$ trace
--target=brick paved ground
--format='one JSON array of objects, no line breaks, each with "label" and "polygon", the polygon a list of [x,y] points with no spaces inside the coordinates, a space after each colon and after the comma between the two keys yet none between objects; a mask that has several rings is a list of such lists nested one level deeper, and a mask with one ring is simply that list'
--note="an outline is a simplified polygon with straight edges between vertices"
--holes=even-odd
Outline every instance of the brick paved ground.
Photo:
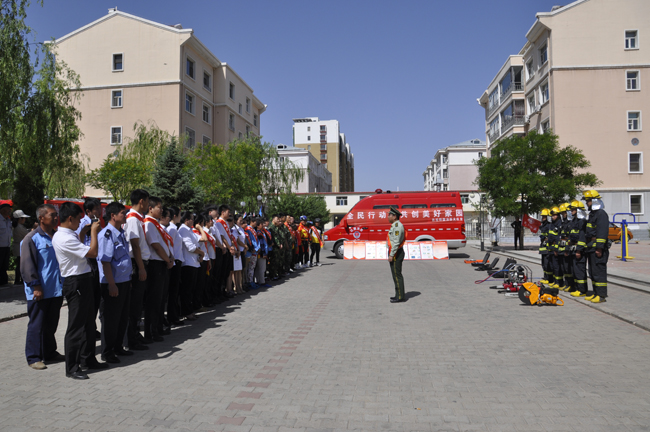
[{"label": "brick paved ground", "polygon": [[[449,261],[404,263],[409,302],[391,305],[387,298],[393,294],[387,263],[325,260],[328,265],[305,271],[284,284],[204,314],[194,325],[178,329],[146,354],[139,353],[118,367],[92,374],[90,380],[82,382],[65,379],[62,364],[37,372],[26,367],[23,353],[26,318],[0,323],[0,430],[5,431],[184,431],[333,431],[337,430],[396,431],[647,431],[650,424],[650,333],[573,301],[562,307],[525,307],[516,299],[506,299],[474,281],[478,277],[459,256]],[[67,310],[63,312],[58,338],[61,345]],[[476,258],[481,253],[468,247],[465,252]]]}]

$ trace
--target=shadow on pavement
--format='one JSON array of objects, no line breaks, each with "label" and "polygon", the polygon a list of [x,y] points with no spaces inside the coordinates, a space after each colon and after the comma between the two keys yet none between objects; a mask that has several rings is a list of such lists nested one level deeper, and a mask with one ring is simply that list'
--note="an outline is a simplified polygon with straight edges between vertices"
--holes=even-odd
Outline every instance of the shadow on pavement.
[{"label": "shadow on pavement", "polygon": [[412,291],[405,293],[405,299],[407,300],[418,296],[421,295],[421,292],[415,291]]}]

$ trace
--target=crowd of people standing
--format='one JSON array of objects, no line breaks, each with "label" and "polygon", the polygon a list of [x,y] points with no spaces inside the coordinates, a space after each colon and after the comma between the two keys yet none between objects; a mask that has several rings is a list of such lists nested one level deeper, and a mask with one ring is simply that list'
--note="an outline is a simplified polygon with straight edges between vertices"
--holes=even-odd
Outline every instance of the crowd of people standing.
[{"label": "crowd of people standing", "polygon": [[[197,213],[164,206],[162,200],[141,189],[131,192],[131,209],[116,201],[103,207],[99,199],[87,198],[82,206],[67,201],[58,208],[49,204],[40,205],[36,210],[37,226],[31,231],[26,230],[19,248],[20,265],[15,278],[22,277],[28,304],[29,319],[25,352],[28,365],[37,370],[45,369],[50,362],[66,361],[66,376],[76,379],[88,379],[86,369],[107,369],[110,363],[121,363],[120,356],[133,356],[135,351],[147,351],[150,344],[163,341],[174,326],[182,326],[198,319],[197,313],[207,311],[217,304],[248,291],[265,287],[299,269],[320,265],[321,231],[319,219],[312,222],[302,215],[298,223],[288,214],[274,214],[270,220],[262,215],[235,214],[228,205],[210,205]],[[68,305],[68,326],[65,333],[64,356],[58,352],[55,335],[64,296]],[[96,359],[96,341],[100,337],[102,363]],[[98,315],[101,323],[101,332],[95,327]],[[103,229],[99,221],[103,216],[105,224]]]}]

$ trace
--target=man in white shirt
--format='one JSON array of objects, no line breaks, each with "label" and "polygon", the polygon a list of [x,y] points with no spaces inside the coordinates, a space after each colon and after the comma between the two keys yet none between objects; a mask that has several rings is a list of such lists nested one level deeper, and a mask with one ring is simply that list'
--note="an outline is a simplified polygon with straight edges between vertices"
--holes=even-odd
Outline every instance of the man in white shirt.
[{"label": "man in white shirt", "polygon": [[9,266],[10,252],[10,246],[13,228],[11,218],[11,206],[7,203],[0,204],[0,286],[8,284],[8,278],[7,271]]},{"label": "man in white shirt", "polygon": [[215,257],[212,261],[212,268],[210,272],[212,283],[216,290],[216,298],[214,299],[217,304],[227,299],[223,283],[224,279],[222,270],[223,264],[223,257],[227,251],[227,247],[222,241],[221,234],[217,228],[219,215],[217,206],[210,206],[207,209],[209,215],[213,222],[209,230],[210,235],[214,238],[216,244],[215,253]]},{"label": "man in white shirt", "polygon": [[181,224],[178,231],[183,243],[183,249],[184,259],[181,271],[181,277],[182,283],[180,290],[181,314],[191,321],[196,319],[192,302],[193,300],[193,294],[196,286],[200,263],[203,259],[204,253],[200,247],[199,236],[194,233],[192,229],[194,226],[194,216],[192,212],[185,211],[181,216]]},{"label": "man in white shirt", "polygon": [[150,257],[147,270],[147,292],[145,304],[144,336],[147,344],[150,340],[154,342],[161,342],[165,339],[161,336],[162,326],[160,313],[163,294],[168,278],[168,270],[174,266],[174,260],[170,250],[171,240],[169,235],[160,224],[163,210],[162,201],[159,197],[149,196],[149,212],[145,219],[145,236],[150,249]]},{"label": "man in white shirt", "polygon": [[[176,207],[169,208],[170,213],[169,218],[169,222],[166,228],[173,241],[173,254],[175,262],[174,266],[170,271],[168,292],[167,305],[167,318],[170,324],[177,326],[183,325],[186,323],[181,319],[179,290],[181,281],[181,266],[184,261],[183,244],[183,240],[178,231],[177,224],[180,224],[181,217],[180,210]],[[165,225],[165,219],[161,225]]]},{"label": "man in white shirt", "polygon": [[62,292],[66,298],[68,306],[68,325],[65,336],[65,350],[66,376],[75,379],[89,379],[81,369],[82,361],[88,369],[105,369],[109,365],[105,363],[99,363],[95,357],[95,329],[93,275],[87,259],[98,257],[98,244],[97,235],[101,228],[98,221],[91,226],[91,242],[89,247],[82,243],[75,232],[78,226],[83,213],[81,209],[76,203],[66,202],[61,205],[59,212],[61,224],[57,232],[53,237],[52,243],[59,265],[61,275],[64,280]]},{"label": "man in white shirt", "polygon": [[210,215],[214,218],[218,213],[219,217],[215,221],[214,226],[217,232],[215,237],[219,237],[223,247],[221,263],[219,270],[220,277],[218,282],[225,297],[233,297],[230,293],[232,282],[231,273],[233,269],[233,255],[237,250],[232,234],[228,225],[227,219],[232,216],[231,208],[227,205],[221,205],[217,210],[216,214],[211,210]]},{"label": "man in white shirt", "polygon": [[144,228],[144,215],[149,211],[149,193],[142,189],[136,189],[131,194],[130,198],[132,207],[128,214],[124,228],[126,238],[129,243],[129,254],[132,260],[133,273],[131,281],[131,294],[129,312],[129,323],[127,334],[129,349],[134,350],[148,350],[147,346],[143,343],[144,339],[139,332],[138,326],[143,310],[143,300],[147,285],[147,273],[146,269],[150,256],[150,249],[146,240]]}]

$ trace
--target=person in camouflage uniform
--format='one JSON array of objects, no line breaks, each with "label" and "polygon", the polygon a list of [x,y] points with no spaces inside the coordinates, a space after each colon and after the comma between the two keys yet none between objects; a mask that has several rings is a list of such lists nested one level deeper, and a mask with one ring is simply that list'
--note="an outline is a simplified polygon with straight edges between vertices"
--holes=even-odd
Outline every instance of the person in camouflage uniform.
[{"label": "person in camouflage uniform", "polygon": [[293,259],[293,255],[294,237],[291,229],[289,223],[289,216],[285,213],[283,215],[281,220],[284,239],[284,244],[283,248],[284,254],[284,266],[285,273],[293,273],[292,267]]},{"label": "person in camouflage uniform", "polygon": [[268,267],[269,275],[272,280],[277,280],[283,273],[284,246],[285,238],[282,229],[283,225],[280,221],[279,215],[274,215],[271,223],[269,227],[269,230],[272,236],[272,250],[270,250]]}]

